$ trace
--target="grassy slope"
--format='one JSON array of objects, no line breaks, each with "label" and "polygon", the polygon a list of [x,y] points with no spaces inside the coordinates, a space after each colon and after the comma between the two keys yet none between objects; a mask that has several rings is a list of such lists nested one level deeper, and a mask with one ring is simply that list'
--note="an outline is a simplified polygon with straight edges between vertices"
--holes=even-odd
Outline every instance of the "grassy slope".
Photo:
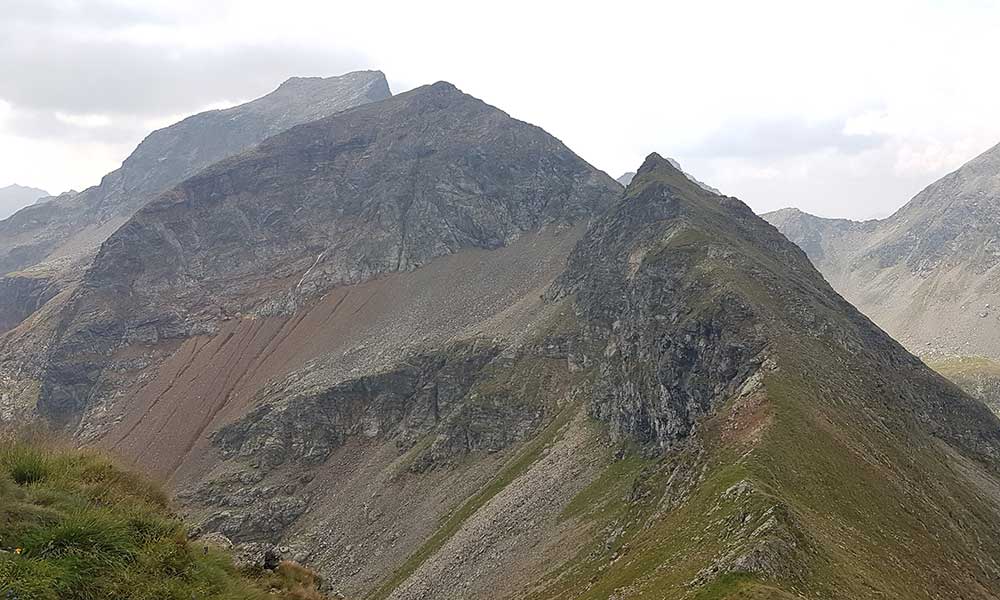
[{"label": "grassy slope", "polygon": [[[658,462],[633,458],[610,463],[603,478],[575,499],[567,516],[594,530],[595,542],[542,586],[532,598],[895,598],[900,600],[937,597],[976,598],[995,588],[974,565],[999,551],[997,508],[990,498],[962,475],[944,450],[903,413],[874,416],[866,408],[878,400],[846,383],[840,390],[801,374],[830,366],[830,355],[817,356],[817,348],[789,339],[783,368],[765,378],[764,390],[754,402],[732,401],[706,423],[692,448]],[[719,578],[700,577],[704,569],[725,556],[751,555],[755,547],[762,558],[778,564],[778,570],[751,573],[721,569]],[[863,374],[846,371],[828,376],[863,382]],[[726,492],[743,481],[751,491],[740,496]],[[773,515],[778,525],[770,530],[765,525]]]},{"label": "grassy slope", "polygon": [[225,552],[188,543],[183,525],[170,511],[163,493],[140,477],[119,469],[101,455],[56,449],[48,445],[7,439],[0,442],[0,598],[23,600],[127,599],[184,600],[277,598],[306,600],[320,597],[315,591],[311,574],[288,563],[274,573],[262,573],[252,576],[238,572]]}]

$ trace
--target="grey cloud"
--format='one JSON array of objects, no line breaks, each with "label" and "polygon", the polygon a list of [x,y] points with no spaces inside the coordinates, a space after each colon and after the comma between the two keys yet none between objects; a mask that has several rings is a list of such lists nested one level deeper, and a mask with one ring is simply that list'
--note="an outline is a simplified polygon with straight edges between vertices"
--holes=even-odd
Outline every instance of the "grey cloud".
[{"label": "grey cloud", "polygon": [[42,111],[14,108],[4,121],[4,131],[18,136],[35,139],[57,139],[69,142],[132,143],[149,133],[149,128],[144,120],[126,116],[121,116],[99,126],[85,126],[57,118],[54,111]]},{"label": "grey cloud", "polygon": [[365,65],[362,57],[283,45],[233,47],[222,50],[173,50],[152,46],[141,46],[120,42],[92,42],[30,38],[17,32],[7,36],[0,28],[0,81],[7,82],[0,90],[0,98],[16,106],[78,114],[115,114],[156,115],[187,111],[216,101],[251,97],[264,94],[290,75],[334,75]]},{"label": "grey cloud", "polygon": [[[21,136],[60,139],[68,142],[97,141],[108,143],[133,143],[148,133],[147,120],[168,115],[191,113],[215,102],[244,100],[266,94],[289,76],[333,75],[369,65],[361,55],[278,43],[250,44],[219,49],[189,49],[133,43],[110,34],[137,25],[169,25],[177,15],[169,11],[169,4],[127,5],[109,0],[70,2],[50,0],[5,0],[0,27],[0,99],[13,107],[4,122],[4,131]],[[58,112],[73,115],[100,115],[110,118],[110,124],[99,127],[85,127],[56,118]],[[218,17],[209,6],[204,18]]]},{"label": "grey cloud", "polygon": [[846,154],[854,154],[882,145],[888,138],[881,135],[855,135],[843,133],[846,119],[839,119],[816,122],[788,118],[784,119],[735,121],[728,123],[693,147],[685,150],[685,155],[707,157],[776,158],[812,153],[832,148]]},{"label": "grey cloud", "polygon": [[128,25],[175,22],[174,17],[170,13],[147,6],[140,6],[109,0],[88,0],[84,2],[68,2],[57,0],[4,0],[3,16],[6,23],[15,24],[20,27],[34,27],[47,28],[55,25],[70,24],[76,27],[83,25],[106,28],[121,25]]}]

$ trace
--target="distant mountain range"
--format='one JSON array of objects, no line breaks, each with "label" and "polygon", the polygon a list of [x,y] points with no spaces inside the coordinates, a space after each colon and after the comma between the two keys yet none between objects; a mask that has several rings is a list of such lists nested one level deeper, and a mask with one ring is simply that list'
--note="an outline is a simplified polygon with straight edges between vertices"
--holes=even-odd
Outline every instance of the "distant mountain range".
[{"label": "distant mountain range", "polygon": [[1000,146],[994,147],[927,188],[887,219],[862,222],[816,217],[791,208],[763,215],[806,251],[812,261],[838,291],[913,352],[923,355],[980,355],[1000,359],[1000,174]]},{"label": "distant mountain range", "polygon": [[[988,408],[933,371],[838,294],[810,261],[840,266],[841,239],[864,240],[883,225],[818,220],[787,211],[770,216],[798,246],[735,198],[723,196],[655,153],[647,158],[624,188],[543,130],[440,81],[391,97],[381,72],[324,80],[290,80],[271,95],[225,113],[206,113],[154,134],[100,186],[23,211],[4,222],[7,275],[0,283],[0,422],[44,421],[82,444],[109,450],[168,483],[195,536],[232,541],[243,555],[281,554],[322,572],[328,588],[345,597],[378,599],[555,598],[819,598],[919,600],[1000,596],[1000,422]],[[912,257],[931,274],[976,226],[940,228],[970,215],[939,216],[975,198],[991,167],[978,167],[941,188],[959,203],[920,202],[927,219],[908,218],[911,235],[891,227],[868,245],[899,275]],[[208,150],[206,137],[230,141]]]},{"label": "distant mountain range", "polygon": [[13,184],[8,186],[0,188],[0,219],[4,219],[22,208],[33,204],[42,198],[50,196],[48,192],[37,188],[27,187]]}]

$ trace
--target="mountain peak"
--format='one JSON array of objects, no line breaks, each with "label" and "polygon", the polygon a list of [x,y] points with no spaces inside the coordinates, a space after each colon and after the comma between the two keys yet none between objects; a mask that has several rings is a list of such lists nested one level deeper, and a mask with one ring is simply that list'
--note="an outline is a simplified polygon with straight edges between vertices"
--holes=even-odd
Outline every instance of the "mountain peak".
[{"label": "mountain peak", "polygon": [[[385,75],[379,70],[353,71],[342,75],[325,77],[314,76],[310,77],[296,76],[285,80],[272,92],[243,106],[253,107],[259,105],[267,107],[277,102],[299,106],[314,102],[330,102],[344,103],[343,98],[352,97],[363,98],[370,102],[380,100],[392,96]],[[359,103],[353,101],[352,106]]]},{"label": "mountain peak", "polygon": [[702,196],[706,192],[715,195],[721,195],[718,191],[703,184],[681,169],[678,163],[672,159],[664,157],[654,151],[646,158],[629,185],[630,189],[637,186],[642,187],[653,182],[664,183],[680,189],[687,190],[696,196]]},{"label": "mountain peak", "polygon": [[275,91],[280,90],[294,90],[298,91],[312,87],[318,87],[324,84],[334,82],[342,82],[349,81],[353,83],[368,81],[375,83],[387,82],[386,78],[383,72],[379,70],[360,70],[334,76],[296,76],[290,77],[281,83]]},{"label": "mountain peak", "polygon": [[679,172],[679,171],[673,164],[656,152],[651,152],[646,158],[636,173],[637,177],[649,172],[664,168],[669,168]]},{"label": "mountain peak", "polygon": [[463,93],[455,85],[449,82],[441,80],[425,87],[438,91]]},{"label": "mountain peak", "polygon": [[619,182],[627,186],[634,180],[641,179],[645,173],[660,171],[660,179],[671,179],[678,181],[677,176],[682,177],[702,190],[717,195],[724,195],[719,190],[704,183],[683,169],[678,161],[669,157],[665,158],[658,153],[654,152],[649,154],[637,172],[628,177],[628,173],[619,178]]},{"label": "mountain peak", "polygon": [[40,189],[16,184],[12,184],[5,187],[0,188],[0,220],[8,216],[25,207],[33,204],[42,198],[48,197],[52,194]]}]

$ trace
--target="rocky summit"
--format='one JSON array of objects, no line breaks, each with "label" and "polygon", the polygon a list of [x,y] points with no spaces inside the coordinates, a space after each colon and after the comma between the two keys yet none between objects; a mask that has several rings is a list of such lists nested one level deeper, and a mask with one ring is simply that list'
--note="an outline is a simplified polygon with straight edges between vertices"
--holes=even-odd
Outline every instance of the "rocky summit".
[{"label": "rocky summit", "polygon": [[[108,236],[76,284],[40,293],[26,286],[10,290],[32,306],[0,339],[0,420],[42,419],[83,444],[113,452],[168,484],[196,539],[231,542],[244,562],[272,567],[287,558],[316,570],[333,597],[384,599],[553,598],[819,598],[919,600],[1000,596],[1000,421],[983,405],[931,370],[834,291],[802,250],[742,203],[694,180],[668,159],[650,154],[625,189],[542,130],[441,82],[298,124],[200,170],[143,203]],[[799,228],[824,249],[823,225],[805,221]]]}]

